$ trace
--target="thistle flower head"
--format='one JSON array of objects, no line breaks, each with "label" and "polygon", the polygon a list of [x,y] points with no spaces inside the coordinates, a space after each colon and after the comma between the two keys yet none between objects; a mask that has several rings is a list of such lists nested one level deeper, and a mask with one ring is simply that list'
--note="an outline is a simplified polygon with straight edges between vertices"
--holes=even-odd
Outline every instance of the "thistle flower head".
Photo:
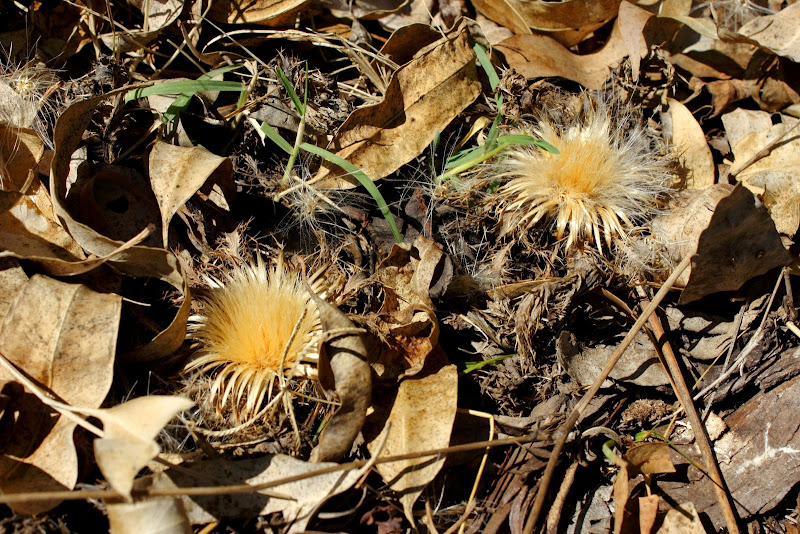
[{"label": "thistle flower head", "polygon": [[498,191],[499,215],[502,235],[510,234],[526,242],[528,234],[542,221],[547,221],[558,241],[566,237],[565,249],[591,242],[602,252],[603,242],[610,247],[614,239],[625,235],[626,231],[652,214],[660,197],[668,191],[669,176],[665,165],[654,152],[642,128],[628,118],[613,121],[605,103],[591,103],[585,99],[584,104],[587,109],[582,116],[571,116],[562,111],[540,119],[533,129],[533,135],[549,143],[558,150],[558,154],[538,149],[534,146],[520,146],[509,149],[501,163],[498,178],[508,180]]},{"label": "thistle flower head", "polygon": [[[202,313],[190,318],[189,335],[200,347],[187,369],[215,373],[209,389],[209,403],[215,407],[218,414],[230,408],[236,421],[247,419],[257,412],[265,398],[269,395],[279,373],[290,373],[302,364],[316,360],[318,356],[318,343],[321,330],[319,312],[311,300],[298,274],[286,268],[280,256],[273,267],[266,267],[260,256],[254,263],[234,268],[222,281],[210,278],[211,288],[207,296],[201,298]],[[310,283],[314,292],[323,292],[323,285],[317,275]]]}]

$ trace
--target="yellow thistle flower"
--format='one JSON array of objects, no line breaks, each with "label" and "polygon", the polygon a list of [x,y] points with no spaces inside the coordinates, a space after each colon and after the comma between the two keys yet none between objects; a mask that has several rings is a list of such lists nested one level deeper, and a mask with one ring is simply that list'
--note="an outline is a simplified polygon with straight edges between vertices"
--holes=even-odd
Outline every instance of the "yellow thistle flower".
[{"label": "yellow thistle flower", "polygon": [[[255,263],[234,268],[223,280],[209,279],[211,288],[207,296],[201,297],[202,313],[190,318],[189,335],[199,346],[194,359],[186,366],[186,371],[197,370],[215,373],[209,389],[209,402],[219,414],[230,408],[235,420],[240,421],[252,417],[260,408],[265,398],[269,396],[279,372],[290,373],[304,364],[316,361],[318,357],[318,344],[321,328],[318,310],[311,300],[298,274],[286,268],[280,256],[273,268],[267,268],[260,256]],[[319,271],[310,282],[313,292],[324,292]]]},{"label": "yellow thistle flower", "polygon": [[627,231],[652,214],[660,197],[668,191],[669,175],[663,162],[654,152],[642,128],[625,118],[614,126],[604,103],[591,104],[585,99],[584,104],[588,109],[583,118],[569,117],[563,112],[541,119],[533,129],[533,135],[553,145],[560,152],[556,154],[530,146],[518,146],[510,149],[500,163],[497,178],[509,180],[497,191],[501,235],[511,234],[525,242],[530,231],[542,220],[549,222],[556,238],[561,241],[566,235],[565,250],[593,241],[602,253],[603,240],[610,249],[613,238],[625,236]]}]

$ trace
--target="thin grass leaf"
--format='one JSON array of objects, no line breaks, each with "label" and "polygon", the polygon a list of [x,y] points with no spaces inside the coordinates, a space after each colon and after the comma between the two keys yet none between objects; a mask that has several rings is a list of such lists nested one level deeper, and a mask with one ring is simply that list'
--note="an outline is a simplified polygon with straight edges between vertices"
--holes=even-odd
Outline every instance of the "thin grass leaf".
[{"label": "thin grass leaf", "polygon": [[284,87],[289,95],[300,115],[303,116],[305,115],[305,107],[294,90],[292,85],[280,67],[276,67],[276,71]]},{"label": "thin grass leaf", "polygon": [[478,59],[488,78],[492,90],[496,92],[499,81],[499,77],[483,47],[476,43],[473,47],[473,49]]},{"label": "thin grass leaf", "polygon": [[508,354],[506,355],[501,355],[487,360],[468,362],[462,362],[457,364],[458,372],[462,376],[481,369],[486,366],[496,364],[506,359],[516,355],[517,354]]},{"label": "thin grass leaf", "polygon": [[355,177],[374,199],[384,218],[390,227],[397,243],[402,243],[403,239],[402,235],[399,231],[394,219],[383,197],[372,180],[354,165],[343,158],[324,149],[307,143],[301,143],[300,148],[306,151],[319,156],[327,161],[340,167]]},{"label": "thin grass leaf", "polygon": [[154,95],[167,95],[189,93],[193,94],[197,92],[208,91],[241,91],[243,87],[242,83],[231,81],[205,80],[180,80],[176,81],[169,81],[130,91],[126,94],[124,99],[126,103],[138,98]]},{"label": "thin grass leaf", "polygon": [[266,122],[263,122],[260,128],[263,133],[271,140],[275,143],[283,150],[288,154],[291,155],[293,151],[292,145],[285,140],[273,127]]},{"label": "thin grass leaf", "polygon": [[[162,116],[162,120],[166,125],[180,115],[189,105],[195,92],[186,92],[180,94],[167,109]],[[218,68],[208,72],[198,77],[197,80],[212,80],[215,76],[235,70],[242,66],[241,62],[240,64],[230,65]],[[243,90],[239,100],[246,98],[246,91]]]},{"label": "thin grass leaf", "polygon": [[560,153],[558,149],[546,141],[539,139],[532,143],[539,148],[547,151],[554,154],[558,154]]}]

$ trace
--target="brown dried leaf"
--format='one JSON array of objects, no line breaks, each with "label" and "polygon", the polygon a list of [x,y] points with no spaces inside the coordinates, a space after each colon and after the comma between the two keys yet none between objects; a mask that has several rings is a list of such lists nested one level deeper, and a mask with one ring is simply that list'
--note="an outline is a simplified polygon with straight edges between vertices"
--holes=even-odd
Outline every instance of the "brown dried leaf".
[{"label": "brown dried leaf", "polygon": [[552,38],[539,35],[516,35],[497,45],[497,50],[503,54],[510,66],[527,78],[559,76],[576,82],[590,89],[600,89],[612,70],[616,68],[624,58],[635,53],[642,55],[647,53],[647,47],[641,32],[647,22],[652,16],[649,12],[623,1],[609,39],[600,51],[585,55],[574,54]]},{"label": "brown dried leaf", "polygon": [[680,160],[682,166],[688,173],[685,180],[685,187],[692,189],[705,189],[715,184],[715,167],[711,151],[708,145],[702,128],[689,110],[682,103],[669,97],[668,102],[672,126],[672,145]]},{"label": "brown dried leaf", "polygon": [[201,147],[183,147],[171,145],[162,141],[158,141],[149,155],[149,167],[150,183],[158,203],[162,219],[162,237],[164,246],[167,246],[169,223],[175,213],[205,184],[217,183],[224,192],[231,194],[234,190],[232,181],[233,167],[230,159],[218,156]]},{"label": "brown dried leaf", "polygon": [[135,475],[161,451],[154,439],[169,421],[178,413],[191,407],[194,403],[186,398],[174,396],[157,396],[153,395],[134,399],[109,409],[86,412],[102,421],[104,436],[94,441],[95,458],[101,471],[113,488],[129,499]]},{"label": "brown dried leaf", "polygon": [[[385,177],[416,157],[429,146],[437,131],[441,131],[480,94],[481,88],[477,76],[474,52],[471,47],[470,25],[463,21],[442,39],[424,49],[412,60],[394,73],[382,102],[354,111],[337,132],[328,148],[360,169],[373,181]],[[356,178],[348,175],[343,176],[341,170],[333,166],[322,167],[315,180],[320,180],[320,186],[328,188],[351,188],[360,185]]]},{"label": "brown dried leaf", "polygon": [[131,246],[109,238],[73,218],[66,207],[66,197],[71,158],[81,141],[83,133],[90,122],[94,111],[101,102],[109,97],[137,87],[133,85],[101,96],[73,103],[60,116],[56,123],[53,139],[55,147],[51,172],[51,188],[54,211],[66,230],[84,250],[101,258],[113,256],[112,264],[120,271],[131,276],[157,278],[168,283],[182,292],[184,299],[171,324],[147,344],[125,357],[142,361],[160,358],[170,354],[184,342],[191,301],[188,285],[175,255],[166,250],[140,246]]},{"label": "brown dried leaf", "polygon": [[666,514],[656,534],[706,534],[707,532],[703,524],[693,503],[689,502],[670,509]]},{"label": "brown dried leaf", "polygon": [[319,444],[311,453],[310,462],[338,461],[349,452],[365,421],[367,409],[370,405],[372,384],[371,369],[367,359],[367,351],[361,335],[353,332],[354,324],[338,309],[309,290],[312,297],[319,311],[323,334],[330,337],[324,344],[320,354],[320,381],[326,389],[326,393],[338,396],[341,405],[327,423],[319,438]]},{"label": "brown dried leaf", "polygon": [[[368,417],[364,429],[368,449],[374,455],[387,456],[448,447],[457,407],[458,378],[455,365],[450,364],[439,346],[426,359],[424,369],[416,375],[402,380],[396,391],[378,396],[373,404],[375,412]],[[427,484],[432,481],[443,465],[445,458],[422,457],[398,462],[378,464],[375,468],[394,491],[398,493],[408,520],[413,524],[413,505]]]},{"label": "brown dried leaf", "polygon": [[[219,495],[182,497],[188,515],[192,523],[207,523],[221,519],[250,518],[280,512],[287,523],[292,523],[287,532],[302,532],[317,509],[329,498],[350,488],[362,474],[357,469],[344,472],[333,472],[271,487],[270,491],[274,496],[264,493],[254,493],[236,495]],[[177,488],[198,485],[198,481],[223,481],[227,484],[245,484],[256,485],[318,470],[335,465],[331,463],[312,463],[281,455],[269,455],[260,458],[234,461],[212,461],[183,464],[181,470],[169,470],[155,475],[153,486],[160,488]]]},{"label": "brown dried leaf", "polygon": [[[0,353],[43,387],[73,406],[95,408],[101,404],[111,384],[122,298],[118,295],[97,293],[80,284],[67,284],[37,274],[22,286],[0,329]],[[77,479],[77,456],[72,437],[76,423],[53,412],[31,394],[27,392],[16,406],[19,412],[12,437],[0,459],[0,487],[4,493],[12,493],[72,489]],[[30,514],[45,511],[58,504],[52,501],[11,505],[17,512]],[[0,380],[13,378],[5,368],[0,368]]]},{"label": "brown dried leaf", "polygon": [[625,453],[624,457],[629,463],[628,469],[631,477],[635,476],[640,473],[645,475],[664,473],[673,473],[676,471],[673,463],[670,458],[670,448],[668,444],[664,442],[651,442],[641,444],[631,448]]},{"label": "brown dried leaf", "polygon": [[0,124],[0,189],[7,191],[19,191],[27,180],[30,172],[35,172],[38,165],[44,153],[44,146],[38,134],[31,129],[11,127]]},{"label": "brown dried leaf", "polygon": [[651,495],[638,498],[639,522],[639,534],[650,534],[656,522],[659,504],[660,499],[658,495]]},{"label": "brown dried leaf", "polygon": [[409,0],[327,0],[322,3],[336,18],[351,18],[367,20],[372,20],[379,19],[391,13],[395,12],[407,4]]},{"label": "brown dried leaf", "polygon": [[584,39],[588,35],[616,16],[620,5],[620,0],[568,0],[559,2],[510,0],[497,1],[487,0],[473,0],[473,4],[478,11],[488,18],[510,29],[515,33],[520,35],[531,34],[530,28],[545,33],[566,47],[570,47]]},{"label": "brown dried leaf", "polygon": [[310,4],[312,0],[215,0],[209,13],[209,18],[217,22],[237,24],[258,24],[271,27],[292,26],[297,16]]}]

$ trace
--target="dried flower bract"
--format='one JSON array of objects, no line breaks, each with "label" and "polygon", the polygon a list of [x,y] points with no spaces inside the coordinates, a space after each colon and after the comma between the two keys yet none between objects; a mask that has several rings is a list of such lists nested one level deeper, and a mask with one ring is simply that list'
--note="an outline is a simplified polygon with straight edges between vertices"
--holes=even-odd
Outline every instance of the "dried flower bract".
[{"label": "dried flower bract", "polygon": [[611,117],[607,103],[595,103],[584,96],[582,114],[570,116],[566,111],[560,110],[539,120],[531,133],[558,148],[558,155],[532,146],[520,146],[510,149],[500,163],[497,177],[508,181],[498,190],[499,214],[502,235],[510,234],[524,242],[530,242],[529,234],[540,221],[548,221],[557,239],[565,239],[564,249],[593,242],[601,252],[604,242],[610,248],[614,239],[625,235],[628,230],[652,215],[661,196],[668,191],[669,177],[666,165],[655,151],[642,128],[629,117]]},{"label": "dried flower bract", "polygon": [[[209,389],[209,401],[220,415],[228,408],[236,421],[249,418],[258,411],[264,400],[271,392],[278,373],[296,371],[302,364],[315,361],[318,357],[318,342],[321,329],[318,310],[311,300],[298,274],[286,268],[280,256],[273,267],[267,267],[259,256],[255,263],[234,268],[223,281],[210,278],[211,288],[207,295],[201,298],[202,312],[190,319],[190,337],[200,345],[196,357],[187,365],[187,371],[198,369],[215,374]],[[317,276],[311,283],[314,292],[322,292],[322,284]]]}]

